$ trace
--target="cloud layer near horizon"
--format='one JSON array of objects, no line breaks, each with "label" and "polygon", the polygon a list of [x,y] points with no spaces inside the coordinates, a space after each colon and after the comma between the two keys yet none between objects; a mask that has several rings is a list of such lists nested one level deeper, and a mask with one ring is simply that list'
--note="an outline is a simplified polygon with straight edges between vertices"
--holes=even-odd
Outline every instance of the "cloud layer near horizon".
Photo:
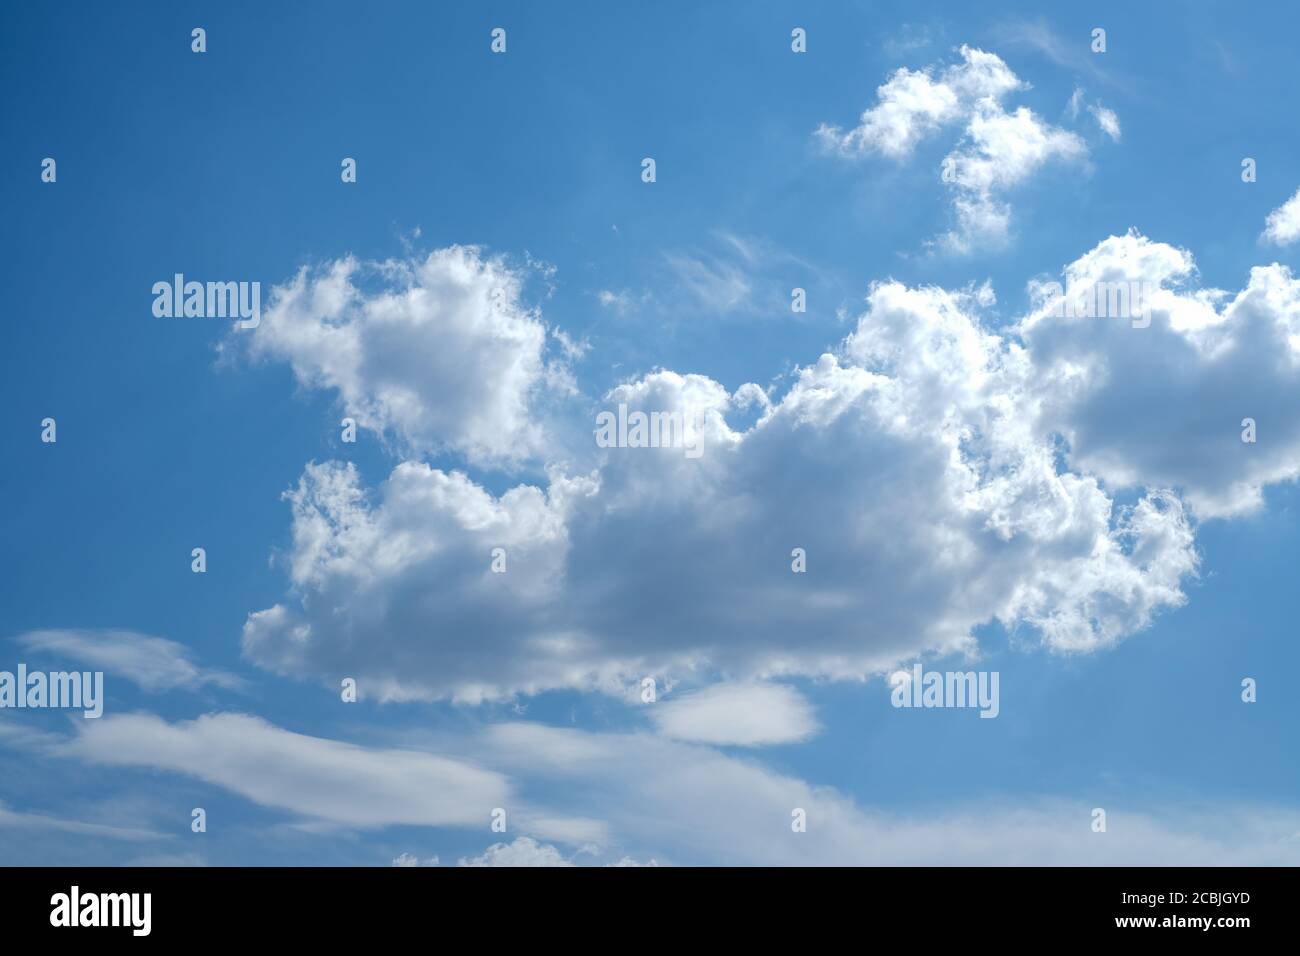
[{"label": "cloud layer near horizon", "polygon": [[[141,714],[82,723],[74,735],[39,749],[50,756],[100,765],[173,773],[203,781],[310,824],[345,830],[406,826],[447,826],[484,832],[484,853],[459,859],[460,865],[688,864],[773,865],[1081,865],[1191,865],[1213,860],[1222,865],[1294,865],[1300,858],[1300,816],[1285,808],[1239,805],[1204,813],[1173,806],[1130,806],[1107,801],[1107,832],[1093,832],[1093,803],[1019,795],[917,814],[886,813],[864,806],[843,793],[704,746],[650,734],[597,732],[522,722],[497,723],[468,733],[439,734],[437,743],[375,748],[294,733],[245,714],[214,714],[176,723]],[[56,828],[95,838],[168,841],[172,834],[94,827],[0,810],[0,827]],[[586,794],[598,816],[589,820],[558,815],[528,794],[534,788]],[[507,809],[507,834],[493,834],[488,826],[494,806]],[[807,831],[792,830],[793,811],[803,810]],[[421,858],[405,853],[393,863],[414,866]]]}]

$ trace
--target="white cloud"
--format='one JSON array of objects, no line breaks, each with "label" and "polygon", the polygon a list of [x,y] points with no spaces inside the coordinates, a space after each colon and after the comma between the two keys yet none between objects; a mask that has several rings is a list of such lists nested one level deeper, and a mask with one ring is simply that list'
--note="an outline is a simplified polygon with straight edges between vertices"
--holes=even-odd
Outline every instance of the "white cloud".
[{"label": "white cloud", "polygon": [[[172,725],[150,715],[103,719],[54,751],[90,763],[140,767],[184,774],[229,789],[259,803],[346,827],[487,825],[483,809],[504,801],[519,836],[457,862],[463,866],[567,866],[604,859],[615,865],[659,864],[798,865],[1199,865],[1296,865],[1300,860],[1300,811],[1269,806],[1226,806],[1202,814],[1173,805],[1134,806],[1114,797],[1107,801],[1108,832],[1091,832],[1091,802],[1032,797],[972,803],[917,815],[863,807],[842,793],[709,748],[645,733],[605,733],[524,723],[495,724],[467,733],[441,734],[440,756],[421,750],[376,749],[294,734],[249,716],[217,715]],[[582,794],[574,804],[598,811],[604,834],[594,841],[579,836],[554,838],[575,848],[569,857],[526,822],[539,808],[525,796],[503,801],[508,780],[510,790]],[[63,829],[81,836],[140,839],[159,836],[146,831],[67,823],[0,807],[0,827]],[[406,852],[393,860],[394,866],[437,865],[437,856],[422,860]],[[792,810],[805,810],[807,832],[791,831]],[[470,756],[485,769],[471,771],[478,781],[466,786]]]},{"label": "white cloud", "polygon": [[960,49],[961,62],[947,67],[936,80],[933,69],[917,70],[899,69],[877,91],[877,103],[863,112],[858,126],[846,132],[839,127],[824,124],[816,131],[823,143],[845,154],[876,153],[896,159],[908,157],[923,138],[958,120],[981,98],[997,99],[1024,86],[998,56],[963,45]]},{"label": "white cloud", "polygon": [[185,774],[231,791],[256,803],[327,822],[362,828],[397,824],[486,826],[493,808],[505,803],[509,793],[505,777],[469,762],[408,750],[367,748],[343,742],[294,733],[247,714],[222,713],[174,723],[146,714],[107,717],[77,723],[77,735],[55,748],[55,753],[100,765],[150,768]]},{"label": "white cloud", "polygon": [[[1105,283],[1127,287],[1148,283],[1149,328],[1134,328],[1132,318],[1069,318],[1046,301],[1022,323],[1020,331],[1034,370],[1033,396],[1044,440],[1052,430],[1066,437],[1071,467],[1097,476],[1113,488],[1175,487],[1201,518],[1244,513],[1260,506],[1264,486],[1300,477],[1300,313],[1300,284],[1286,267],[1277,264],[1252,268],[1246,287],[1235,294],[1196,286],[1196,269],[1191,253],[1132,233],[1108,238],[1063,271],[1067,298]],[[1257,421],[1258,442],[1242,442],[1243,419]]]},{"label": "white cloud", "polygon": [[697,305],[711,312],[722,314],[747,306],[753,291],[750,278],[744,269],[732,262],[713,256],[665,253],[665,259],[678,284],[694,299]]},{"label": "white cloud", "polygon": [[392,860],[392,867],[408,868],[423,867],[436,867],[440,865],[439,857],[435,855],[422,861],[412,854],[408,853],[403,853]]},{"label": "white cloud", "polygon": [[[244,652],[262,664],[289,673],[314,672],[325,659],[358,661],[359,694],[389,700],[419,695],[429,663],[444,673],[438,684],[465,701],[493,695],[502,675],[519,690],[566,686],[580,678],[585,639],[551,611],[551,603],[562,597],[569,535],[566,519],[578,499],[595,491],[594,480],[555,475],[546,491],[522,484],[496,497],[459,472],[447,473],[413,461],[398,465],[371,503],[361,488],[355,465],[335,463],[308,466],[296,490],[288,496],[295,518],[290,577],[308,615],[282,604],[249,616],[243,635]],[[492,572],[492,550],[504,547],[507,573]],[[313,612],[348,594],[346,606],[335,605],[321,617]]]},{"label": "white cloud", "polygon": [[476,247],[454,246],[434,251],[422,260],[391,260],[364,266],[351,257],[334,261],[313,272],[303,268],[292,281],[274,289],[259,326],[246,339],[252,357],[288,361],[301,385],[335,391],[343,411],[363,427],[392,434],[414,453],[455,450],[479,465],[508,465],[536,457],[546,448],[547,434],[539,407],[547,400],[573,389],[562,360],[547,360],[547,332],[537,313],[521,304],[525,275],[499,258],[488,258]]},{"label": "white cloud", "polygon": [[1278,245],[1288,245],[1300,238],[1300,189],[1280,207],[1269,213],[1263,237]]},{"label": "white cloud", "polygon": [[[935,70],[912,71],[900,68],[877,92],[877,104],[863,113],[859,126],[848,132],[825,124],[816,131],[824,143],[847,155],[874,153],[898,160],[910,156],[920,141],[948,126],[962,124],[962,137],[945,159],[942,180],[951,192],[956,228],[938,238],[936,245],[961,254],[1005,244],[1010,232],[1010,206],[1000,197],[1051,161],[1082,162],[1087,158],[1087,145],[1074,133],[1051,125],[1024,106],[1008,111],[1002,104],[1008,95],[1028,88],[997,55],[965,46],[960,48],[961,62],[948,67],[935,78]],[[1069,103],[1072,117],[1077,115],[1079,89]],[[1114,122],[1114,136],[1118,138],[1118,121],[1110,111],[1105,111]]]},{"label": "white cloud", "polygon": [[1067,111],[1071,119],[1077,119],[1084,100],[1084,88],[1076,86],[1072,93],[1067,105]]},{"label": "white cloud", "polygon": [[[711,320],[739,312],[767,314],[790,310],[790,286],[782,277],[794,272],[804,285],[818,285],[827,281],[825,271],[765,238],[738,234],[722,229],[713,229],[704,246],[670,250],[662,253],[667,291],[655,296],[662,320],[671,322],[685,315],[700,315]],[[650,292],[646,292],[628,305],[643,305],[651,300]],[[618,300],[610,303],[611,307],[620,307]]]},{"label": "white cloud", "polygon": [[[1134,390],[1152,371],[1111,379],[1108,372],[1160,337],[1159,329],[1079,333],[1078,344],[1112,351],[1080,372],[1051,349],[1050,325],[1024,324],[1025,342],[989,331],[979,316],[993,301],[988,288],[955,292],[883,282],[874,286],[855,329],[838,348],[797,371],[787,393],[771,400],[753,383],[731,393],[707,377],[661,370],[612,390],[602,406],[701,412],[703,455],[693,460],[675,448],[615,448],[602,451],[593,472],[574,476],[555,464],[544,489],[523,484],[496,496],[465,475],[405,461],[371,494],[350,464],[310,464],[293,494],[292,592],[281,603],[248,617],[243,649],[256,663],[285,674],[333,680],[338,673],[358,676],[365,694],[388,699],[451,697],[469,702],[563,687],[621,692],[645,675],[724,674],[739,681],[790,674],[854,679],[879,674],[921,654],[977,653],[974,629],[993,620],[1059,651],[1094,651],[1148,626],[1158,612],[1179,607],[1198,562],[1189,515],[1171,488],[1197,482],[1194,474],[1143,467],[1161,455],[1187,455],[1183,430],[1158,433]],[[1089,431],[1064,402],[1071,397],[1125,403],[1100,431]],[[1259,481],[1283,478],[1297,458],[1285,443],[1260,455]],[[1141,493],[1120,507],[1105,484],[1121,474]],[[759,420],[740,430],[727,419],[762,394]],[[1074,435],[1072,468],[1058,468],[1058,435]],[[507,551],[508,573],[492,574],[490,556],[496,546]],[[808,573],[790,572],[794,547],[807,553]],[[1199,414],[1190,394],[1172,416]],[[1100,455],[1095,443],[1111,443],[1118,454]]]},{"label": "white cloud", "polygon": [[1078,75],[1087,75],[1091,80],[1120,88],[1129,93],[1135,92],[1133,84],[1125,79],[1121,79],[1102,65],[1108,58],[1091,53],[1088,44],[1080,44],[1074,37],[1057,34],[1044,20],[1031,20],[1020,15],[998,24],[996,28],[1000,41],[1014,48],[1031,50],[1043,55],[1051,62]]},{"label": "white cloud", "polygon": [[602,307],[623,314],[629,311],[634,305],[633,297],[628,290],[621,290],[617,292],[602,289],[598,291],[597,298]]},{"label": "white cloud", "polygon": [[1048,163],[1055,160],[1078,162],[1087,158],[1087,146],[1075,133],[1052,126],[1024,106],[1010,112],[990,100],[977,104],[967,125],[964,138],[944,160],[951,172],[947,181],[953,192],[953,204],[958,227],[941,238],[940,244],[952,251],[965,254],[979,248],[995,247],[1007,242],[1010,232],[1010,206],[998,197],[1027,179]]},{"label": "white cloud", "polygon": [[194,690],[207,685],[238,690],[244,683],[234,675],[217,669],[201,668],[192,661],[188,648],[174,641],[119,629],[44,629],[25,633],[14,639],[30,652],[52,654],[124,677],[149,692],[179,688]]},{"label": "white cloud", "polygon": [[0,829],[50,830],[88,837],[100,837],[118,840],[139,841],[166,838],[166,834],[139,828],[124,827],[64,819],[46,814],[21,812],[9,809],[0,801]]},{"label": "white cloud", "polygon": [[658,702],[649,713],[663,735],[680,740],[722,745],[756,746],[798,742],[811,737],[818,729],[811,706],[795,689],[785,685],[757,683],[722,683],[683,696]]},{"label": "white cloud", "polygon": [[977,249],[992,249],[1005,244],[1010,233],[1011,211],[1009,204],[994,199],[986,195],[968,194],[954,196],[953,206],[956,228],[939,237],[933,244],[956,254],[967,254]]},{"label": "white cloud", "polygon": [[471,867],[570,867],[575,865],[563,857],[555,847],[548,844],[541,844],[526,836],[519,836],[511,844],[499,843],[492,845],[479,857],[461,858],[458,862],[458,866]]},{"label": "white cloud", "polygon": [[[550,786],[576,793],[598,793],[612,835],[633,854],[684,865],[1206,865],[1294,865],[1300,861],[1300,842],[1290,838],[1300,823],[1300,812],[1293,809],[1228,805],[1203,814],[1173,805],[1135,806],[1108,800],[1107,833],[1091,832],[1093,802],[1055,798],[992,799],[925,813],[886,812],[858,804],[841,793],[705,747],[643,734],[611,734],[536,725],[496,725],[464,744],[496,767],[545,780]],[[806,811],[807,832],[793,833],[791,811],[797,807]]]},{"label": "white cloud", "polygon": [[1009,113],[994,105],[978,107],[967,126],[965,143],[949,156],[954,162],[955,184],[977,196],[984,197],[996,191],[1003,191],[1023,181],[1051,159],[1079,159],[1086,155],[1086,147],[1076,134],[1048,125],[1024,106]]},{"label": "white cloud", "polygon": [[1119,141],[1121,137],[1121,130],[1119,118],[1113,110],[1102,106],[1099,103],[1089,108],[1089,111],[1105,134],[1114,141]]}]

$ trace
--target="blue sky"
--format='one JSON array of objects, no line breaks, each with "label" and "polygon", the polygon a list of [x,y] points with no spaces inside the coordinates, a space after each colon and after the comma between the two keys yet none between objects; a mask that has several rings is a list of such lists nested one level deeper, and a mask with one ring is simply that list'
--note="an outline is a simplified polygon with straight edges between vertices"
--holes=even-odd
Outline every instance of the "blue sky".
[{"label": "blue sky", "polygon": [[[3,13],[5,272],[11,313],[0,396],[6,548],[0,549],[0,668],[104,669],[107,700],[99,722],[57,710],[0,712],[0,863],[388,864],[393,860],[610,863],[1271,863],[1300,861],[1292,570],[1299,551],[1300,288],[1291,277],[1300,219],[1291,47],[1295,15],[1216,4],[1102,4],[1047,15],[1030,4],[661,5],[326,5],[295,10],[251,4],[28,7]],[[704,453],[593,446],[595,415],[622,402],[643,408],[709,408]],[[1111,317],[1065,322],[1049,315],[1033,286],[1122,276],[1160,286],[1149,329]],[[919,660],[929,669],[998,671],[1001,713],[892,708],[888,675]],[[220,318],[155,318],[151,287],[173,277],[262,283],[261,325],[245,331]],[[511,557],[504,576],[487,568],[495,544]],[[807,575],[790,572],[791,548],[808,549]],[[343,676],[358,678],[361,700],[340,701]],[[360,422],[355,444],[339,439],[345,415]],[[808,832],[791,833],[793,807],[808,810]],[[1258,442],[1240,441],[1242,418],[1258,421]],[[1258,680],[1258,702],[1241,701],[1242,678]],[[57,420],[57,443],[40,442],[43,418]],[[190,832],[193,807],[207,810],[207,832]],[[357,160],[357,182],[340,181],[342,158]],[[506,29],[506,53],[490,52],[492,28]],[[207,572],[191,573],[193,547],[207,550]],[[191,52],[192,28],[207,30],[207,52]]]}]

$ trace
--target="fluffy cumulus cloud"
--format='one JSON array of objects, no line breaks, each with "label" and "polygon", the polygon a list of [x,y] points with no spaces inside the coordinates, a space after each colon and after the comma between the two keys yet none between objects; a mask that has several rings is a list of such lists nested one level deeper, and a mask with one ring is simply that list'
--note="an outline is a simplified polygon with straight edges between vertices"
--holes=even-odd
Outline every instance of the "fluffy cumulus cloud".
[{"label": "fluffy cumulus cloud", "polygon": [[507,465],[534,458],[545,447],[547,436],[536,407],[573,389],[563,358],[550,357],[548,332],[536,313],[522,304],[521,296],[527,275],[500,258],[485,257],[476,247],[454,246],[434,251],[427,258],[364,264],[350,257],[301,271],[289,282],[274,289],[259,326],[247,337],[251,357],[287,361],[302,385],[334,392],[343,411],[361,426],[384,434],[415,453],[451,450],[478,464]]},{"label": "fluffy cumulus cloud", "polygon": [[[336,683],[341,675],[359,677],[362,694],[388,699],[449,697],[470,702],[563,687],[624,692],[645,676],[745,682],[789,674],[861,679],[923,654],[978,653],[974,632],[991,621],[1058,652],[1085,652],[1111,645],[1185,602],[1184,584],[1197,573],[1194,521],[1252,508],[1267,484],[1295,477],[1300,461],[1300,423],[1285,411],[1298,399],[1296,283],[1280,265],[1256,269],[1238,295],[1191,288],[1194,267],[1187,253],[1134,234],[1110,238],[1064,269],[1067,294],[1104,281],[1147,280],[1149,325],[1040,307],[999,333],[985,319],[992,292],[876,283],[854,328],[838,347],[799,369],[782,395],[750,384],[731,392],[706,376],[659,370],[619,386],[588,410],[664,411],[692,424],[685,447],[599,448],[591,468],[575,473],[552,461],[547,481],[494,493],[466,475],[407,460],[376,488],[365,487],[351,464],[311,464],[291,494],[294,545],[287,557],[292,588],[281,602],[248,616],[244,651],[263,667]],[[784,727],[717,721],[708,697],[681,705],[665,732],[685,738],[755,744],[804,731],[798,719]],[[1242,443],[1240,422],[1256,419],[1266,440]]]},{"label": "fluffy cumulus cloud", "polygon": [[570,867],[575,865],[563,857],[558,849],[548,844],[542,844],[526,836],[520,836],[510,843],[498,843],[491,846],[481,856],[458,859],[458,865],[465,867]]},{"label": "fluffy cumulus cloud", "polygon": [[[961,126],[960,139],[944,159],[942,180],[950,190],[955,227],[937,240],[938,245],[961,254],[1007,241],[1012,213],[1004,195],[1051,161],[1083,162],[1089,151],[1077,133],[1054,126],[1023,105],[1010,110],[1003,104],[1008,95],[1028,89],[998,55],[965,46],[959,49],[960,61],[939,71],[900,69],[877,90],[877,103],[863,112],[858,126],[848,131],[823,124],[816,133],[824,144],[845,155],[876,154],[898,160],[910,157],[920,142],[949,126]],[[1104,132],[1118,140],[1119,122],[1114,111],[1093,111]],[[1072,113],[1077,116],[1078,106],[1072,99]]]},{"label": "fluffy cumulus cloud", "polygon": [[310,464],[295,490],[288,495],[293,511],[293,547],[290,565],[295,601],[252,614],[244,627],[243,648],[254,660],[287,673],[316,673],[345,663],[359,680],[360,695],[395,698],[423,695],[431,686],[471,701],[496,695],[504,688],[529,691],[584,683],[600,657],[598,641],[575,630],[563,608],[573,511],[597,487],[592,479],[555,476],[545,490],[521,484],[496,497],[460,472],[446,472],[418,462],[402,462],[374,494],[367,493],[353,464]]},{"label": "fluffy cumulus cloud", "polygon": [[[1134,233],[1110,237],[1064,270],[1061,300],[1049,294],[1018,329],[1035,371],[1034,401],[1041,435],[1053,428],[1066,439],[1069,463],[1117,488],[1149,486],[1175,487],[1201,518],[1230,516],[1258,508],[1266,485],[1300,477],[1300,353],[1300,284],[1287,267],[1276,264],[1252,268],[1244,288],[1234,293],[1199,286],[1192,254]],[[1250,436],[1247,419],[1253,420],[1255,441],[1242,441]]]},{"label": "fluffy cumulus cloud", "polygon": [[1281,206],[1270,213],[1267,218],[1263,238],[1278,245],[1290,245],[1300,238],[1300,189]]},{"label": "fluffy cumulus cloud", "polygon": [[907,158],[923,138],[963,118],[978,102],[989,99],[996,100],[1025,86],[997,55],[964,46],[960,50],[961,62],[947,67],[936,75],[934,68],[916,71],[900,68],[877,91],[877,103],[863,112],[857,127],[846,131],[837,126],[823,124],[816,133],[825,144],[847,154],[875,153],[898,159]]},{"label": "fluffy cumulus cloud", "polygon": [[1087,148],[1081,138],[1074,133],[1048,124],[1025,106],[1008,112],[996,100],[986,99],[976,104],[961,142],[944,160],[948,175],[945,180],[953,189],[957,228],[944,236],[941,242],[954,251],[969,252],[976,242],[1003,243],[1009,235],[1010,207],[1000,197],[1053,160],[1078,161],[1086,158]]}]

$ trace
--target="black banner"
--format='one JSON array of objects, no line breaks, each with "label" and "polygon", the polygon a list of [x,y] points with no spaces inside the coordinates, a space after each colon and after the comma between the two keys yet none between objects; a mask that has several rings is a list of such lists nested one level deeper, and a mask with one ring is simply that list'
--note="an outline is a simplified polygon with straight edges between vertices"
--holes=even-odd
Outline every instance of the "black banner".
[{"label": "black banner", "polygon": [[2,870],[0,912],[7,940],[67,937],[195,943],[278,940],[301,942],[382,941],[400,934],[413,939],[469,930],[522,939],[557,941],[567,931],[587,940],[593,928],[618,933],[605,940],[663,942],[666,923],[706,923],[705,931],[746,937],[843,929],[859,939],[905,929],[922,931],[924,942],[1018,940],[1134,937],[1145,942],[1204,940],[1229,946],[1256,933],[1279,934],[1294,926],[1294,870],[1209,868],[1145,869],[1024,868],[946,869],[582,869],[494,871],[456,868],[52,869]]}]

